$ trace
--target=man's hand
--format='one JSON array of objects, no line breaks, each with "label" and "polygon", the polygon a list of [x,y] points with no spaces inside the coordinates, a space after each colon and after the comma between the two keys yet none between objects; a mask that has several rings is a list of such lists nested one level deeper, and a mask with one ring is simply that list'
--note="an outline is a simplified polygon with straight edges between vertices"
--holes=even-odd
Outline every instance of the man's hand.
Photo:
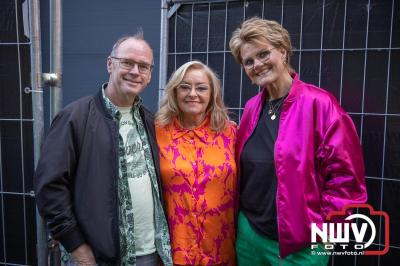
[{"label": "man's hand", "polygon": [[93,253],[89,245],[86,244],[82,244],[71,253],[73,265],[82,266],[87,266],[96,265],[96,261],[94,257]]}]

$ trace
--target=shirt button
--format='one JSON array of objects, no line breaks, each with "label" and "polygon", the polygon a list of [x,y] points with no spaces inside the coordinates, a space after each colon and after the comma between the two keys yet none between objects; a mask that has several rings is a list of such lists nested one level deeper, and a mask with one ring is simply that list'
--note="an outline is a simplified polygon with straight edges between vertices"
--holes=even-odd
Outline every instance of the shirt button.
[{"label": "shirt button", "polygon": [[195,193],[197,191],[196,187],[194,187],[193,190]]},{"label": "shirt button", "polygon": [[194,166],[196,166],[198,164],[195,162],[191,164]]}]

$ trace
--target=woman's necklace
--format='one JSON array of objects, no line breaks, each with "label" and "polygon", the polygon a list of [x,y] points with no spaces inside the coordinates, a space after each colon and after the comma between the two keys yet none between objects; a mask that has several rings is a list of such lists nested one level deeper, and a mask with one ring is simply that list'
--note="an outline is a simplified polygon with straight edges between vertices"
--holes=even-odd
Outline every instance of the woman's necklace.
[{"label": "woman's necklace", "polygon": [[269,106],[268,115],[269,115],[271,120],[275,120],[276,118],[276,114],[287,96],[288,96],[290,89],[292,86],[293,80],[291,77],[290,84],[290,85],[286,91],[285,97],[284,95],[277,103],[273,104],[271,102],[273,101],[268,101]]},{"label": "woman's necklace", "polygon": [[283,102],[286,97],[287,96],[285,96],[281,98],[277,103],[273,105],[271,102],[272,101],[268,101],[269,106],[268,115],[269,115],[271,120],[275,120],[276,118],[276,114]]}]

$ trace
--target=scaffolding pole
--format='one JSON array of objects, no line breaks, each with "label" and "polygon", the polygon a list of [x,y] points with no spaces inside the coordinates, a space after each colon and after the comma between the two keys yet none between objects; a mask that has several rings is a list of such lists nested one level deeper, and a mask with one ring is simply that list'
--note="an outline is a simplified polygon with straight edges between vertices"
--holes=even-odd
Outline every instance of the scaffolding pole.
[{"label": "scaffolding pole", "polygon": [[[30,29],[31,27],[31,76],[32,108],[34,123],[33,122],[34,138],[34,164],[36,168],[40,154],[40,150],[43,142],[44,132],[43,101],[43,88],[41,82],[42,65],[41,54],[41,42],[40,19],[40,5],[39,0],[31,0]],[[43,266],[47,265],[48,250],[47,249],[47,234],[45,224],[43,220],[36,209],[36,228],[37,242],[36,246],[37,252],[37,258],[38,266]]]},{"label": "scaffolding pole", "polygon": [[[50,0],[51,10],[51,28],[50,32],[51,36],[51,54],[50,73],[42,73],[40,15],[40,0],[31,0],[31,14],[30,18],[31,36],[31,78],[32,108],[34,123],[33,122],[34,138],[34,164],[36,169],[40,154],[41,147],[44,139],[44,118],[43,87],[50,86],[51,90],[51,106],[50,115],[52,119],[60,110],[62,106],[61,75],[62,71],[62,0]],[[48,242],[48,235],[44,221],[36,208],[37,261],[38,266],[46,266],[50,263],[52,265],[61,265],[59,246],[56,241]],[[52,247],[49,252],[49,245]]]},{"label": "scaffolding pole", "polygon": [[61,89],[62,83],[62,0],[50,0],[51,18],[50,28],[51,40],[51,45],[50,43],[51,54],[50,73],[53,77],[49,84],[51,88],[51,110],[50,112],[51,118],[54,118],[57,113],[61,110],[62,106],[62,93]]},{"label": "scaffolding pole", "polygon": [[[50,116],[53,119],[62,108],[62,35],[62,0],[50,0],[50,11],[51,9],[50,18],[50,32],[51,36],[50,51],[51,56],[50,67],[50,72],[44,82],[50,86],[51,101]],[[49,261],[51,266],[57,266],[61,265],[61,257],[60,244],[52,238],[48,244],[49,252]]]},{"label": "scaffolding pole", "polygon": [[169,1],[167,0],[162,0],[161,3],[161,23],[160,46],[160,64],[159,87],[159,98],[158,96],[159,101],[158,106],[160,105],[160,101],[162,98],[163,94],[163,90],[165,87],[167,80],[168,53],[168,11]]}]

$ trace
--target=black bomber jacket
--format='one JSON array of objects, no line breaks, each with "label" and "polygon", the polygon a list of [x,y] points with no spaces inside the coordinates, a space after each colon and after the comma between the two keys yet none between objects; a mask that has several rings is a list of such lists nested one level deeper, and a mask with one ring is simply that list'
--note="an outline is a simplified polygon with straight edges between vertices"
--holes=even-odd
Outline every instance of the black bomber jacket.
[{"label": "black bomber jacket", "polygon": [[[85,242],[90,245],[98,262],[115,263],[119,258],[118,196],[117,187],[119,166],[118,157],[118,122],[108,113],[100,90],[96,95],[80,99],[66,106],[54,119],[43,147],[34,178],[34,184],[38,209],[41,215],[46,221],[49,229],[53,237],[61,242],[64,247],[70,252]],[[154,118],[151,112],[142,106],[139,111],[146,128],[160,188],[158,150],[155,138]]]}]

